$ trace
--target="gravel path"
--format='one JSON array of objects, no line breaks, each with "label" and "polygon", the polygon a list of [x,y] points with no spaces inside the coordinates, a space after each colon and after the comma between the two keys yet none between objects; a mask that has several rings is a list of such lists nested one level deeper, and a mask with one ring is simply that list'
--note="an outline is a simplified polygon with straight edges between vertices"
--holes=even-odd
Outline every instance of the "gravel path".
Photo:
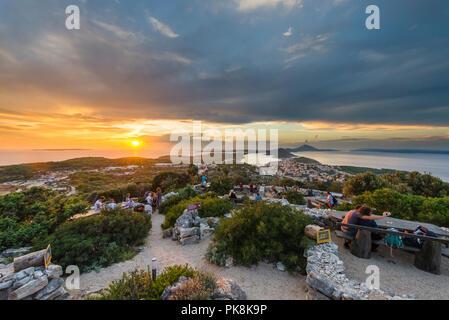
[{"label": "gravel path", "polygon": [[380,286],[382,290],[401,295],[406,294],[420,299],[433,300],[449,299],[449,259],[443,256],[441,262],[441,275],[436,275],[417,269],[414,265],[414,254],[399,249],[393,250],[393,258],[390,257],[390,249],[384,246],[380,246],[376,252],[372,254],[371,259],[361,259],[352,255],[349,250],[343,247],[343,240],[334,236],[333,239],[339,246],[339,252],[340,258],[344,263],[347,276],[351,279],[364,282],[368,276],[365,272],[367,266],[372,265],[378,265],[380,272]]},{"label": "gravel path", "polygon": [[142,251],[132,259],[124,262],[118,263],[102,269],[98,273],[94,271],[80,275],[81,292],[71,292],[75,297],[79,297],[82,292],[94,292],[106,287],[114,280],[121,278],[123,272],[133,271],[135,268],[146,269],[153,257],[157,257],[159,270],[174,264],[188,264],[198,269],[213,272],[216,276],[234,279],[247,294],[248,299],[292,300],[306,298],[305,289],[305,277],[300,275],[292,275],[287,272],[278,271],[273,265],[262,263],[250,268],[239,266],[233,266],[229,268],[220,267],[210,264],[204,258],[210,239],[204,240],[195,245],[182,246],[170,239],[163,239],[160,225],[164,220],[164,215],[156,214],[152,216],[153,228]]}]

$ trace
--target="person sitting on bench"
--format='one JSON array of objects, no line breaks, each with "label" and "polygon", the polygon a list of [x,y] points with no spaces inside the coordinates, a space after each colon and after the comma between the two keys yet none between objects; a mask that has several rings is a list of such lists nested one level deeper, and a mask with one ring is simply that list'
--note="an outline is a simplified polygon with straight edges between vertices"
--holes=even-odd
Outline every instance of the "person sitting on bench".
[{"label": "person sitting on bench", "polygon": [[[360,205],[358,205],[354,207],[354,209],[349,211],[345,216],[342,222],[343,224],[347,224],[349,223],[349,219],[355,212],[363,206]],[[349,249],[350,240],[345,240],[344,245],[345,248]],[[345,226],[341,226],[341,231],[345,233],[349,228]]]},{"label": "person sitting on bench", "polygon": [[[362,206],[348,218],[348,224],[364,226],[374,228],[379,228],[375,220],[383,219],[383,218],[387,217],[387,212],[384,212],[382,216],[371,215],[371,208],[367,206]],[[345,233],[353,237],[357,234],[358,230],[357,228],[349,228]],[[381,240],[381,235],[377,233],[371,233],[371,240]],[[372,251],[375,251],[377,249],[378,245],[372,244]]]}]

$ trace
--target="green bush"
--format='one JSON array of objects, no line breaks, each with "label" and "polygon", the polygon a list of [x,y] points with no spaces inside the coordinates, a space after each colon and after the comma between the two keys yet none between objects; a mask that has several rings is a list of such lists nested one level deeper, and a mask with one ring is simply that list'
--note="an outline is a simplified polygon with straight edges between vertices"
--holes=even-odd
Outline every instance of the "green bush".
[{"label": "green bush", "polygon": [[159,213],[163,214],[167,214],[167,213],[171,208],[179,203],[186,199],[182,196],[178,195],[179,196],[175,196],[171,197],[164,202],[159,206]]},{"label": "green bush", "polygon": [[340,211],[349,211],[354,209],[355,205],[347,202],[344,202],[340,204],[335,210]]},{"label": "green bush", "polygon": [[100,267],[104,267],[116,262],[130,259],[135,253],[134,246],[141,244],[147,235],[151,228],[151,218],[145,213],[117,209],[113,211],[104,211],[97,215],[78,219],[66,222],[56,228],[55,232],[51,234],[37,243],[34,249],[38,250],[44,248],[50,243],[52,247],[52,254],[54,262],[65,267],[69,265],[77,265],[83,272]]},{"label": "green bush", "polygon": [[173,190],[186,187],[190,180],[190,178],[187,174],[183,173],[179,173],[168,171],[161,173],[154,177],[152,185],[152,189],[155,190],[159,187],[164,191]]},{"label": "green bush", "polygon": [[285,193],[285,197],[288,202],[292,204],[299,205],[305,205],[305,199],[303,194],[299,192],[295,191],[289,191]]},{"label": "green bush", "polygon": [[198,211],[199,216],[203,218],[206,217],[219,217],[225,214],[230,212],[232,208],[232,203],[228,200],[219,198],[213,194],[210,193],[202,195],[186,200],[184,200],[169,209],[165,217],[165,220],[161,228],[165,229],[173,227],[176,221],[182,214],[187,207],[188,204],[200,202],[202,207]]},{"label": "green bush", "polygon": [[135,270],[127,274],[123,273],[122,279],[112,282],[107,289],[100,292],[98,297],[92,299],[101,300],[160,300],[163,290],[168,286],[175,284],[181,276],[192,278],[199,275],[198,271],[190,267],[187,264],[183,266],[179,265],[169,266],[157,277],[156,281],[153,282],[150,267],[146,270]]},{"label": "green bush", "polygon": [[347,197],[353,196],[360,195],[367,191],[372,192],[376,190],[384,188],[388,186],[387,181],[381,178],[373,173],[368,171],[368,172],[363,173],[353,176],[346,180],[343,186],[343,194]]},{"label": "green bush", "polygon": [[392,213],[392,217],[400,219],[411,220],[427,223],[432,223],[441,226],[449,227],[449,197],[441,198],[425,198],[427,197],[408,194],[402,194],[394,190],[388,189],[382,189],[371,192],[366,192],[363,194],[354,198],[354,204],[365,204],[376,209],[377,213],[380,214],[384,211],[389,211]]},{"label": "green bush", "polygon": [[309,243],[308,239],[304,234],[305,226],[312,223],[311,219],[287,206],[279,204],[266,204],[262,202],[249,203],[234,212],[233,217],[229,219],[222,219],[216,229],[215,236],[215,242],[208,251],[206,257],[212,261],[224,261],[225,256],[232,256],[236,264],[249,265],[255,264],[264,259],[274,262],[280,261],[291,271],[295,270],[304,271],[305,261],[303,254]]},{"label": "green bush", "polygon": [[234,186],[233,180],[227,177],[221,177],[211,182],[210,190],[217,193],[217,194],[222,195],[229,193],[229,192]]},{"label": "green bush", "polygon": [[76,197],[69,197],[62,195],[58,195],[54,192],[47,189],[34,187],[26,191],[13,193],[0,197],[0,251],[10,248],[14,248],[26,246],[31,246],[37,241],[52,233],[58,226],[74,215],[87,212],[88,203]]}]

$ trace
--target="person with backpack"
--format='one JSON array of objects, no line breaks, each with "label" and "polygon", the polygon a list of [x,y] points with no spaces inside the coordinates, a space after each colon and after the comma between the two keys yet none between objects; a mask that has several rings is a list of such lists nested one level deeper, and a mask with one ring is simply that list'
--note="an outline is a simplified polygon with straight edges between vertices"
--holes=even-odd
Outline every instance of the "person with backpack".
[{"label": "person with backpack", "polygon": [[150,201],[150,204],[152,208],[152,213],[153,215],[156,211],[158,207],[158,197],[157,193],[153,193],[153,195]]},{"label": "person with backpack", "polygon": [[336,198],[328,191],[327,194],[327,202],[326,202],[331,208],[336,207],[338,206],[338,202]]}]

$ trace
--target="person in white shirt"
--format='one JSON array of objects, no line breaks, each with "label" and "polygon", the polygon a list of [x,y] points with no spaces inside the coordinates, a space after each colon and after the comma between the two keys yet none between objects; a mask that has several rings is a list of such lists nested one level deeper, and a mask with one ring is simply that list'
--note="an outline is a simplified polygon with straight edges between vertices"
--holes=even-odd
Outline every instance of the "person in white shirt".
[{"label": "person in white shirt", "polygon": [[95,203],[94,208],[95,212],[97,213],[101,211],[104,207],[104,204],[103,203],[105,199],[102,195]]},{"label": "person in white shirt", "polygon": [[108,205],[108,208],[111,210],[115,210],[117,208],[117,204],[116,204],[114,199],[111,199],[111,201]]}]

